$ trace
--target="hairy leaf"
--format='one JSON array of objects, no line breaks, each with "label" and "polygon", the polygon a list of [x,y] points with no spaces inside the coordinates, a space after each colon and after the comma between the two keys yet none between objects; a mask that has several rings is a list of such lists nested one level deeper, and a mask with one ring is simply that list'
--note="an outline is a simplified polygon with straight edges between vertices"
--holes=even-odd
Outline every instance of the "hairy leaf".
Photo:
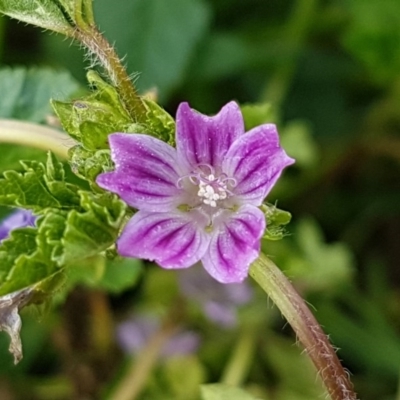
[{"label": "hairy leaf", "polygon": [[278,208],[274,205],[266,203],[268,204],[262,204],[261,208],[264,213],[266,221],[266,230],[264,234],[263,238],[269,240],[280,240],[284,238],[287,234],[285,227],[291,220],[291,215],[289,212],[282,210]]},{"label": "hairy leaf", "polygon": [[35,25],[42,28],[47,29],[70,36],[72,36],[73,28],[65,17],[57,2],[50,0],[0,0],[0,12],[11,17],[29,24]]}]

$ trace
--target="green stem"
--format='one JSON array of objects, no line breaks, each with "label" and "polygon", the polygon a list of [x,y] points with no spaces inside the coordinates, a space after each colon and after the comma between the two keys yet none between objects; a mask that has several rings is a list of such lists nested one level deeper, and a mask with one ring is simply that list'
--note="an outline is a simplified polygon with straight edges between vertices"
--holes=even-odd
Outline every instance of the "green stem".
[{"label": "green stem", "polygon": [[245,380],[254,357],[255,345],[255,338],[257,331],[253,326],[243,328],[238,341],[225,370],[222,377],[221,382],[228,385],[235,386],[239,386],[243,384]]},{"label": "green stem", "polygon": [[255,281],[259,284],[277,306],[292,327],[307,353],[317,369],[328,392],[332,400],[356,400],[357,397],[354,391],[347,372],[343,368],[330,342],[304,301],[286,277],[274,263],[269,259],[265,255],[261,254],[258,260],[251,265],[250,274]]},{"label": "green stem", "polygon": [[75,39],[81,42],[91,53],[95,55],[107,73],[110,80],[120,95],[123,103],[127,111],[135,121],[139,121],[145,116],[146,110],[142,101],[131,81],[131,80],[114,49],[102,35],[95,26],[88,26],[84,29],[77,28],[75,32]]},{"label": "green stem", "polygon": [[0,119],[0,142],[3,142],[33,147],[44,150],[51,151],[62,158],[68,159],[68,150],[75,145],[76,142],[72,139],[58,130],[37,124],[18,121],[14,120]]}]

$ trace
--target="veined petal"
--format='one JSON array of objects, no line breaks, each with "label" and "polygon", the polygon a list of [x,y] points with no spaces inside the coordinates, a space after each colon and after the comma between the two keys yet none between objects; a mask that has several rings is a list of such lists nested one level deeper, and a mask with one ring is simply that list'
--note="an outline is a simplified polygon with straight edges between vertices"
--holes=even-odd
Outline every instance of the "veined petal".
[{"label": "veined petal", "polygon": [[260,240],[263,234],[265,227],[265,219],[263,213],[257,207],[250,205],[244,205],[236,212],[224,211],[216,222],[215,232],[212,236],[208,250],[202,259],[203,266],[211,276],[221,283],[235,283],[243,281],[247,276],[250,264],[258,257],[260,249]]},{"label": "veined petal", "polygon": [[131,206],[142,210],[155,211],[162,211],[171,209],[174,205],[178,204],[183,191],[176,186],[180,175],[175,149],[160,140],[147,135],[115,133],[108,136],[111,149],[111,155],[116,167],[115,171],[100,174],[95,181],[102,188],[118,194],[123,200]]},{"label": "veined petal", "polygon": [[275,125],[271,124],[266,124],[255,128],[250,131],[236,140],[228,152],[223,162],[223,171],[236,179],[237,184],[234,190],[235,195],[242,199],[244,203],[248,203],[259,206],[277,181],[282,171],[285,167],[294,163],[294,160],[288,156],[279,144],[279,137]]},{"label": "veined petal", "polygon": [[205,228],[208,223],[208,217],[198,211],[194,210],[189,212],[168,212],[168,213],[141,211],[137,212],[125,227],[117,243],[118,251],[122,256],[147,259],[156,262],[164,268],[173,269],[190,267],[198,261],[204,254],[207,249],[210,240],[209,235],[205,232]]},{"label": "veined petal", "polygon": [[176,138],[178,155],[180,160],[185,160],[188,167],[193,167],[199,164],[207,164],[214,167],[220,167],[223,159],[228,150],[232,144],[239,136],[244,134],[244,124],[242,115],[238,105],[234,102],[230,102],[222,108],[218,114],[212,117],[207,116],[197,112],[189,107],[188,103],[181,103],[177,111],[176,124]]}]

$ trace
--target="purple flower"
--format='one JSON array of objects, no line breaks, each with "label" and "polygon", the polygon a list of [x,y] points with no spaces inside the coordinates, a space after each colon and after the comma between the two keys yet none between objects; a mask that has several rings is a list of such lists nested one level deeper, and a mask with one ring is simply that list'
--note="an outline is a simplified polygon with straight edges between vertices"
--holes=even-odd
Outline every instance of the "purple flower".
[{"label": "purple flower", "polygon": [[279,139],[275,125],[268,124],[257,127],[245,134],[243,119],[238,105],[231,101],[214,117],[205,116],[191,109],[187,103],[182,103],[178,108],[176,122],[176,149],[149,135],[116,133],[109,136],[112,158],[115,164],[115,171],[101,174],[96,178],[99,186],[117,194],[132,207],[139,210],[125,227],[117,243],[118,250],[121,256],[149,259],[168,269],[187,268],[200,261],[211,276],[223,283],[241,282],[247,275],[249,266],[259,255],[260,241],[265,229],[265,218],[259,207],[279,177],[283,169],[294,162],[279,145]]},{"label": "purple flower", "polygon": [[[123,351],[127,353],[137,354],[147,343],[147,342],[151,337],[159,328],[160,322],[157,318],[149,316],[138,316],[120,324],[117,329],[117,340]],[[185,331],[181,330],[173,335],[165,344],[161,352],[160,357],[165,358],[180,355],[190,354],[196,352],[200,343],[200,339],[198,335],[191,331]]]},{"label": "purple flower", "polygon": [[253,293],[252,288],[246,281],[234,284],[224,285],[211,278],[203,269],[197,268],[182,270],[179,274],[179,286],[182,293],[189,299],[193,300],[201,306],[206,317],[211,321],[223,328],[234,328],[237,324],[237,306],[243,305],[247,303],[252,299]]},{"label": "purple flower", "polygon": [[17,209],[12,213],[0,222],[0,241],[1,241],[7,238],[12,230],[19,228],[30,226],[34,226],[36,218],[29,210],[21,209]]}]

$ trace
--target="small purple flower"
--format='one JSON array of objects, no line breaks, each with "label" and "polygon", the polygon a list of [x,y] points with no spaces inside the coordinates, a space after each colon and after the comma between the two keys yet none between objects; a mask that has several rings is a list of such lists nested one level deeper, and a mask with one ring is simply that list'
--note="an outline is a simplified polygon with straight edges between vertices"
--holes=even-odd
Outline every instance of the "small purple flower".
[{"label": "small purple flower", "polygon": [[[147,343],[150,338],[159,328],[160,322],[157,318],[149,316],[138,316],[120,324],[117,329],[117,341],[124,352],[128,353],[137,354]],[[174,334],[165,344],[160,355],[162,358],[166,358],[179,355],[191,354],[197,351],[200,344],[200,338],[195,332],[181,330]]]},{"label": "small purple flower", "polygon": [[260,250],[260,241],[265,229],[265,218],[259,207],[279,177],[283,169],[294,162],[279,145],[279,139],[275,125],[268,124],[257,127],[245,134],[242,114],[237,104],[231,101],[214,117],[205,116],[191,109],[187,103],[182,103],[178,108],[176,122],[176,149],[149,135],[116,133],[109,136],[112,158],[115,164],[115,171],[101,174],[96,179],[100,187],[118,194],[127,204],[139,210],[125,227],[117,243],[118,251],[122,256],[149,259],[168,269],[187,268],[200,261],[211,276],[221,283],[239,282],[246,278],[250,264],[257,258]]},{"label": "small purple flower", "polygon": [[19,228],[30,226],[34,226],[36,218],[31,211],[23,209],[17,209],[4,219],[0,223],[0,241],[1,241],[7,238],[12,230]]},{"label": "small purple flower", "polygon": [[222,284],[211,278],[203,269],[195,268],[185,269],[179,272],[179,286],[182,293],[189,299],[193,300],[201,306],[204,314],[211,321],[223,328],[234,328],[237,324],[237,307],[246,304],[252,299],[253,293],[252,288],[246,281],[239,283],[227,285]]}]

